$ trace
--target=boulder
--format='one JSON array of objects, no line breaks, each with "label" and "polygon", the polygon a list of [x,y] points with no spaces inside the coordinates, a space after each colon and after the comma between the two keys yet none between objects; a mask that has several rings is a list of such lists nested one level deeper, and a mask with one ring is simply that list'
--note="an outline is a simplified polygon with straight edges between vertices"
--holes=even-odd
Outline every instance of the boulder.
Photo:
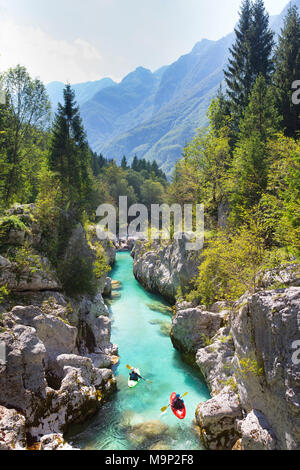
[{"label": "boulder", "polygon": [[0,335],[0,341],[6,343],[6,357],[7,361],[5,366],[0,367],[0,403],[6,407],[21,410],[25,417],[28,425],[32,425],[39,410],[40,405],[46,400],[46,380],[44,366],[44,361],[46,354],[46,349],[44,345],[37,335],[35,329],[28,326],[15,324],[11,329],[6,331]]},{"label": "boulder", "polygon": [[43,451],[61,451],[78,450],[67,443],[64,439],[62,434],[48,434],[50,435],[43,436],[40,441],[40,450]]},{"label": "boulder", "polygon": [[244,450],[277,450],[277,440],[271,427],[266,418],[262,413],[257,410],[252,410],[243,421],[238,421],[237,425],[237,429],[242,437],[240,441],[241,449]]},{"label": "boulder", "polygon": [[220,329],[217,335],[212,340],[212,344],[198,350],[196,356],[196,363],[205,379],[213,396],[221,392],[227,382],[229,381],[235,384],[235,380],[233,376],[234,370],[233,362],[234,354],[234,346],[229,326]]},{"label": "boulder", "polygon": [[293,286],[300,287],[300,271],[299,264],[293,264],[284,267],[276,268],[272,270],[265,272],[261,274],[260,279],[258,279],[258,287],[265,289],[278,285]]},{"label": "boulder", "polygon": [[32,260],[32,266],[27,266],[21,267],[14,262],[11,262],[1,256],[0,277],[0,285],[5,285],[10,292],[23,292],[30,291],[35,292],[48,290],[48,291],[61,289],[61,285],[47,258],[35,255],[35,259]]},{"label": "boulder", "polygon": [[297,359],[297,346],[300,340],[300,287],[291,287],[289,288],[270,291],[262,291],[242,299],[236,304],[231,317],[231,324],[235,349],[234,363],[238,389],[242,406],[248,414],[253,410],[259,410],[265,417],[278,441],[278,449],[298,449],[300,445],[300,365]]},{"label": "boulder", "polygon": [[26,435],[25,420],[24,416],[19,413],[13,409],[8,409],[0,405],[0,450],[26,450]]},{"label": "boulder", "polygon": [[237,419],[242,419],[242,411],[237,394],[228,387],[225,387],[220,394],[208,401],[199,405],[196,411],[196,420],[200,430],[201,439],[205,448],[212,450],[231,450],[239,437],[235,424]]},{"label": "boulder", "polygon": [[169,429],[167,425],[158,420],[151,421],[144,422],[132,426],[128,432],[128,436],[133,445],[138,446],[144,445],[143,446],[151,444],[151,442],[156,441],[160,441],[164,436],[168,435]]},{"label": "boulder", "polygon": [[172,329],[171,336],[174,347],[182,352],[195,355],[198,349],[204,346],[206,341],[214,336],[223,324],[224,317],[223,313],[214,313],[206,311],[201,307],[197,307],[187,308],[180,310],[181,306],[179,304],[179,310],[176,310],[176,314],[172,320]]},{"label": "boulder", "polygon": [[186,250],[186,244],[189,240],[184,233],[182,240],[177,240],[160,245],[159,242],[153,242],[151,250],[146,248],[146,242],[140,241],[136,242],[134,249],[132,253],[134,260],[134,274],[137,280],[150,292],[159,293],[173,304],[179,289],[185,292],[192,279],[197,275],[199,262],[198,256],[198,252]]}]

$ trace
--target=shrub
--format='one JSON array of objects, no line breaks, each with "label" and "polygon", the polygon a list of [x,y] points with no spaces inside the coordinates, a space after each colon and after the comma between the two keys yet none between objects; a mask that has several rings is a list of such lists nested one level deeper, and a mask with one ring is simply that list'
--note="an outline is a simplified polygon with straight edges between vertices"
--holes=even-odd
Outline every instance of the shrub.
[{"label": "shrub", "polygon": [[251,374],[257,377],[263,376],[263,368],[260,368],[256,360],[249,358],[239,358],[240,370],[241,376],[245,377],[250,374]]},{"label": "shrub", "polygon": [[91,258],[78,256],[75,251],[70,257],[61,264],[59,271],[59,276],[63,285],[64,289],[68,295],[73,295],[77,294],[80,295],[85,294],[94,295],[96,292],[96,281],[93,269],[93,263]]},{"label": "shrub", "polygon": [[96,243],[95,245],[96,255],[96,259],[94,263],[94,273],[97,279],[98,279],[108,276],[106,275],[110,272],[111,268],[108,264],[104,249],[100,243]]},{"label": "shrub", "polygon": [[8,239],[9,233],[11,230],[19,231],[23,231],[27,233],[29,232],[29,229],[22,220],[18,216],[14,215],[10,216],[6,216],[1,218],[0,221],[0,243],[4,244],[7,243]]},{"label": "shrub", "polygon": [[248,290],[252,291],[255,287],[258,273],[261,270],[265,256],[264,244],[264,240],[260,233],[260,229],[252,224],[240,228],[237,232],[229,234],[225,231],[220,231],[215,238],[208,241],[203,253],[203,262],[199,268],[199,274],[195,281],[195,289],[187,296],[187,300],[192,302],[196,300],[208,305],[220,300],[235,300]]},{"label": "shrub", "polygon": [[6,285],[0,287],[0,305],[2,304],[5,299],[9,294],[10,293],[9,290],[8,290]]}]

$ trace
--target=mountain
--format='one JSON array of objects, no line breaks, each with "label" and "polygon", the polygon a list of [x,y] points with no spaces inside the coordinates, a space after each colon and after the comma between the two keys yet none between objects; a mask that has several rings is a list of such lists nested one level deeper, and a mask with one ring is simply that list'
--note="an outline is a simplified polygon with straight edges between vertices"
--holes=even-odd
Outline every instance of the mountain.
[{"label": "mountain", "polygon": [[[140,67],[127,75],[119,84],[107,79],[75,85],[73,87],[79,104],[91,147],[108,158],[113,158],[119,161],[125,154],[130,162],[135,155],[151,160],[156,159],[166,173],[170,173],[176,161],[181,156],[183,147],[195,134],[197,128],[207,125],[206,113],[211,100],[216,93],[223,79],[223,70],[227,63],[230,47],[234,39],[233,33],[217,41],[204,39],[195,45],[191,52],[184,55],[171,65],[163,67],[153,73],[147,69]],[[47,89],[54,107],[61,98],[63,84],[55,82],[48,85]],[[280,32],[289,3],[281,14],[270,18],[270,25],[276,33]],[[292,0],[294,4],[300,8],[300,0]]]},{"label": "mountain", "polygon": [[291,5],[296,5],[300,12],[300,0],[291,0],[286,6],[283,10],[281,14],[279,15],[272,16],[270,19],[270,23],[271,27],[276,34],[279,34],[281,29],[283,25],[283,21],[287,13],[288,9]]},{"label": "mountain", "polygon": [[[89,100],[98,92],[106,87],[115,85],[115,83],[112,79],[108,78],[104,78],[97,81],[93,81],[77,84],[71,85],[76,94],[76,99],[79,105],[81,105]],[[52,109],[56,110],[58,103],[62,101],[63,95],[63,91],[65,84],[61,82],[56,81],[50,83],[46,86],[50,101],[52,105]]]}]

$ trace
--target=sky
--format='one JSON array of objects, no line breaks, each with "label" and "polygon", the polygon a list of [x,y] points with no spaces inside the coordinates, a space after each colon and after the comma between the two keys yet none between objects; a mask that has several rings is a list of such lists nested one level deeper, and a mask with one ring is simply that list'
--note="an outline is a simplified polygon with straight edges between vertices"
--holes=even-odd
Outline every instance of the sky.
[{"label": "sky", "polygon": [[[238,12],[241,0],[48,0],[0,0],[0,72],[18,64],[25,65],[33,77],[38,77],[46,83],[53,81],[60,81],[74,83],[96,80],[108,76],[117,81],[140,65],[153,71],[176,60],[182,55],[190,51],[197,42],[204,38],[215,40],[219,39],[232,31],[238,19]],[[265,0],[266,9],[272,15],[281,13],[289,0]]]}]

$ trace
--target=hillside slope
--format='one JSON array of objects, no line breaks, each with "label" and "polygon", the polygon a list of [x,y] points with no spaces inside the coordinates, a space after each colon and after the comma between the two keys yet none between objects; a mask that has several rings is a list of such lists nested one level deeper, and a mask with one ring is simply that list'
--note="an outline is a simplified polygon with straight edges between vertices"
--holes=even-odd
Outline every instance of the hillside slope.
[{"label": "hillside slope", "polygon": [[[171,65],[163,67],[154,73],[140,66],[117,84],[108,79],[74,85],[74,87],[91,147],[108,158],[113,158],[119,161],[125,154],[130,162],[135,155],[151,160],[156,159],[166,173],[170,173],[176,161],[180,157],[185,143],[191,140],[198,128],[207,125],[206,114],[211,98],[215,95],[223,77],[223,70],[227,62],[230,47],[234,39],[233,33],[217,41],[203,40],[195,45],[191,52],[184,55]],[[55,82],[48,85],[47,89],[54,106],[56,106],[63,87],[61,83]],[[280,32],[290,2],[281,14],[270,18],[270,25],[276,33]],[[300,0],[292,1],[300,10]]]}]

